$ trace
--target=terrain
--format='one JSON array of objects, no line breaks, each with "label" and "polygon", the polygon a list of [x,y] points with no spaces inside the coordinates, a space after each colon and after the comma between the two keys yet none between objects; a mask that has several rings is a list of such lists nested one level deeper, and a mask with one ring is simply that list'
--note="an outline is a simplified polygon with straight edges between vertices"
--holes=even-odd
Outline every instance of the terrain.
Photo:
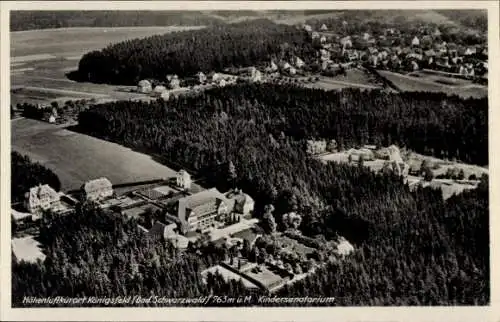
[{"label": "terrain", "polygon": [[169,177],[175,174],[174,170],[160,164],[147,155],[136,152],[122,146],[82,134],[71,131],[59,126],[40,121],[28,119],[18,119],[11,122],[11,142],[12,150],[28,156],[35,162],[39,162],[57,174],[61,182],[61,187],[63,191],[79,189],[85,181],[103,176],[108,178],[111,182],[115,184]]},{"label": "terrain", "polygon": [[171,26],[157,27],[144,27],[86,28],[67,28],[11,32],[11,89],[14,91],[11,96],[11,105],[28,102],[35,103],[49,103],[53,101],[63,102],[69,100],[94,98],[99,99],[131,99],[144,97],[130,92],[130,88],[86,83],[79,83],[68,79],[66,74],[77,69],[81,56],[89,50],[96,50],[121,41],[200,27],[183,26],[179,27]]}]

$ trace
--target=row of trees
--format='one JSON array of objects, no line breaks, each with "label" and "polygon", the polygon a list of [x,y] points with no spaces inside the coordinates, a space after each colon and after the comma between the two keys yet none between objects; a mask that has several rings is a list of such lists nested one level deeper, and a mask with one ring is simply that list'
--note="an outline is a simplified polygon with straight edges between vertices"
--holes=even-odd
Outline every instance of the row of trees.
[{"label": "row of trees", "polygon": [[79,27],[117,27],[140,26],[165,26],[182,25],[187,26],[210,25],[224,23],[220,19],[206,15],[200,12],[180,11],[70,11],[12,11],[10,17],[10,25],[11,31],[16,31],[36,29]]},{"label": "row of trees", "polygon": [[275,24],[268,20],[260,20],[217,26],[203,29],[166,34],[140,39],[130,40],[112,45],[100,51],[95,51],[85,54],[79,62],[78,77],[83,80],[95,82],[123,84],[135,84],[143,78],[151,78],[159,80],[164,80],[168,74],[176,74],[180,76],[190,76],[200,71],[207,73],[213,71],[220,71],[229,67],[244,67],[258,64],[289,50],[302,54],[312,51],[306,33],[292,26]]}]

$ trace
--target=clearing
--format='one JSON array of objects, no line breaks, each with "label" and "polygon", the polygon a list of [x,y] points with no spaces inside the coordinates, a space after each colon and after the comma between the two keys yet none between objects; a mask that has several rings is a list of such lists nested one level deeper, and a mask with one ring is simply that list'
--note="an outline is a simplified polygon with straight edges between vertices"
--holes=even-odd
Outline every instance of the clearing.
[{"label": "clearing", "polygon": [[40,243],[35,240],[33,236],[27,236],[29,237],[15,238],[12,239],[12,249],[14,254],[19,261],[23,260],[29,262],[35,262],[39,259],[43,261],[46,256],[42,251],[40,247]]}]

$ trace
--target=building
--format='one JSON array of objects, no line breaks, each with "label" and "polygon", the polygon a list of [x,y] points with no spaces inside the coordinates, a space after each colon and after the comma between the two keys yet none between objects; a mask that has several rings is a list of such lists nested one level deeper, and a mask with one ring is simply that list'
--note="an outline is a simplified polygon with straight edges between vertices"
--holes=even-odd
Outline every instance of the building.
[{"label": "building", "polygon": [[113,190],[111,182],[105,177],[100,178],[88,181],[82,186],[82,195],[84,199],[89,200],[98,200],[106,198],[113,196]]},{"label": "building", "polygon": [[320,28],[321,31],[327,31],[328,29],[326,25],[324,24],[322,24],[322,26]]},{"label": "building", "polygon": [[152,83],[147,80],[142,80],[138,83],[137,90],[140,93],[150,93],[152,90]]},{"label": "building", "polygon": [[179,79],[177,75],[173,75],[169,81],[169,85],[171,89],[176,89],[180,88],[180,83]]},{"label": "building", "polygon": [[303,24],[303,29],[308,32],[312,32],[312,27],[310,25],[306,24],[304,26]]},{"label": "building", "polygon": [[185,234],[189,232],[200,231],[207,231],[212,227],[217,226],[221,223],[225,222],[228,214],[231,212],[228,205],[229,203],[225,196],[215,188],[213,188],[179,199],[177,202],[177,219],[178,219],[181,233]]},{"label": "building", "polygon": [[295,65],[297,68],[301,68],[305,65],[304,61],[300,58],[299,57],[295,57]]},{"label": "building", "polygon": [[30,191],[26,193],[25,198],[24,206],[30,213],[39,215],[44,211],[55,210],[59,209],[61,205],[60,199],[60,195],[51,187],[47,184],[39,185],[30,189]]},{"label": "building", "polygon": [[186,171],[184,170],[180,170],[176,175],[176,185],[181,188],[185,190],[189,190],[191,187],[192,182],[190,174]]},{"label": "building", "polygon": [[251,214],[254,209],[255,203],[253,199],[249,195],[245,193],[240,190],[236,190],[230,192],[226,195],[228,199],[230,199],[234,200],[233,212],[238,215],[242,215],[243,216]]},{"label": "building", "polygon": [[418,46],[420,45],[420,41],[418,37],[416,36],[412,39],[412,43],[411,41],[412,46]]},{"label": "building", "polygon": [[207,81],[207,77],[204,73],[200,71],[200,72],[197,73],[198,82],[201,84],[203,84]]},{"label": "building", "polygon": [[165,86],[159,85],[154,88],[153,93],[156,96],[161,97],[164,92],[167,92],[167,90]]}]

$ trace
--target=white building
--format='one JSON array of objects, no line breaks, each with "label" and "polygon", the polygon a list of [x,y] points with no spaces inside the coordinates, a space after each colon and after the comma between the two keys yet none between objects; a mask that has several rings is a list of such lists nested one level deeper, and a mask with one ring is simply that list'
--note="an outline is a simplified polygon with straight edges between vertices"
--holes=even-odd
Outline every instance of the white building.
[{"label": "white building", "polygon": [[177,75],[173,75],[169,81],[170,82],[169,85],[171,89],[178,89],[180,87],[180,83],[179,79]]},{"label": "white building", "polygon": [[322,26],[320,28],[321,31],[327,31],[328,29],[326,25],[324,24],[322,24]]},{"label": "white building", "polygon": [[140,93],[150,93],[152,90],[152,83],[147,80],[142,80],[138,83],[137,90]]},{"label": "white building", "polygon": [[303,60],[298,57],[296,57],[295,60],[295,66],[298,68],[302,68],[305,64]]},{"label": "white building", "polygon": [[30,192],[26,192],[24,206],[30,213],[35,214],[41,214],[43,211],[54,210],[58,209],[60,206],[60,195],[52,188],[49,185],[45,184],[30,188]]},{"label": "white building", "polygon": [[200,71],[200,72],[197,73],[198,81],[201,84],[205,83],[207,81],[207,77],[204,73]]},{"label": "white building", "polygon": [[176,185],[181,188],[187,190],[191,188],[192,181],[191,178],[190,174],[186,171],[184,170],[180,170],[176,175]]},{"label": "white building", "polygon": [[159,85],[160,86],[156,86],[153,91],[154,95],[159,97],[163,94],[161,93],[167,92],[167,90],[165,86]]},{"label": "white building", "polygon": [[412,41],[412,46],[418,46],[420,45],[420,41],[417,36],[415,36]]},{"label": "white building", "polygon": [[97,200],[107,198],[113,196],[113,190],[111,182],[107,178],[104,177],[88,181],[82,186],[82,194],[85,200]]}]

